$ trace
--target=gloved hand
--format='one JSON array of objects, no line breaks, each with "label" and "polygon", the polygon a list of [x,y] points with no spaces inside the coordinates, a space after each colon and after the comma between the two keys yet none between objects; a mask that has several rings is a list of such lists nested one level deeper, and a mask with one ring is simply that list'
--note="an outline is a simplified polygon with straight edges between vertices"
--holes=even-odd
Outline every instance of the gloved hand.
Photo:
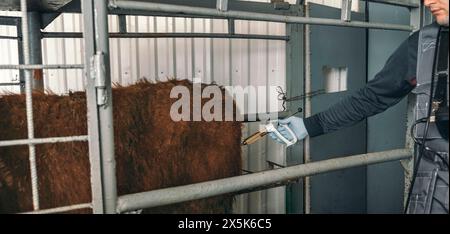
[{"label": "gloved hand", "polygon": [[[293,139],[291,135],[288,131],[283,125],[287,125],[294,133],[299,141],[302,140],[308,136],[308,133],[302,118],[296,117],[293,116],[286,119],[281,119],[278,121],[279,125],[277,129],[280,133],[282,135],[287,139],[290,141]],[[271,138],[282,144],[284,144],[284,142],[280,139],[278,137],[275,133],[271,132],[269,135]]]}]

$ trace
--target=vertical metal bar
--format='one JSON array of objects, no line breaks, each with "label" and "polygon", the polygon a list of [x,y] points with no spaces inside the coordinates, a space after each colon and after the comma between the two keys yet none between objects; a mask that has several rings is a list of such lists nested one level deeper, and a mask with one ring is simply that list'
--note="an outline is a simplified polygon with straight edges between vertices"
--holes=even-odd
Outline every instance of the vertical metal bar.
[{"label": "vertical metal bar", "polygon": [[[41,38],[42,40],[41,31],[41,18],[39,12],[28,12],[28,20],[27,18],[28,28],[29,48],[30,64],[42,64],[42,47]],[[33,71],[32,78],[32,88],[38,90],[44,90],[44,82],[43,78],[42,69],[37,69]]]},{"label": "vertical metal bar", "polygon": [[[88,1],[83,1],[83,12],[85,19],[86,69],[87,81],[87,95],[90,147],[91,169],[91,179],[93,190],[93,200],[94,212],[116,213],[115,212],[117,198],[115,172],[114,145],[112,107],[111,81],[110,72],[109,49],[107,7],[105,1],[97,0],[92,0]],[[96,84],[101,83],[98,75],[93,74],[93,69],[104,71],[104,86],[98,88],[101,89],[97,96]],[[95,55],[103,57],[101,63],[90,63]],[[101,98],[102,103],[97,104],[101,94],[105,97]],[[103,198],[103,205],[98,203]],[[100,66],[92,67],[96,64]]]},{"label": "vertical metal bar", "polygon": [[102,174],[104,201],[104,206],[105,213],[116,213],[117,194],[116,181],[116,167],[114,155],[114,140],[113,117],[113,105],[111,85],[109,49],[108,18],[107,19],[108,11],[107,1],[101,0],[94,0],[94,18],[96,53],[104,55],[104,62],[103,67],[105,74],[105,92],[107,103],[102,106],[98,106],[100,133],[101,159],[102,161]]},{"label": "vertical metal bar", "polygon": [[234,35],[235,33],[235,20],[233,19],[228,19],[228,32],[230,35]]},{"label": "vertical metal bar", "polygon": [[[176,40],[178,39],[173,38],[172,41],[172,45],[173,49],[172,53],[173,71],[173,75],[176,79],[178,77],[177,74],[177,47]],[[172,18],[172,32],[176,32],[176,18]]]},{"label": "vertical metal bar", "polygon": [[[34,130],[32,102],[32,88],[31,71],[28,70],[24,72],[25,76],[25,84],[26,106],[27,127],[28,131],[28,139],[34,139]],[[30,166],[31,180],[32,190],[33,210],[39,210],[39,200],[38,179],[37,175],[36,160],[35,147],[32,143],[29,146],[29,156]],[[21,0],[22,31],[23,33],[23,46],[24,64],[30,64],[30,43],[28,29],[28,21],[27,0]]]},{"label": "vertical metal bar", "polygon": [[218,11],[227,11],[228,9],[228,0],[217,0],[216,3],[216,7]]},{"label": "vertical metal bar", "polygon": [[[18,41],[18,60],[19,64],[24,64],[23,51],[23,41],[22,24],[22,20],[23,19],[20,18],[16,19],[16,25]],[[20,93],[24,94],[25,92],[25,84],[24,86],[25,80],[25,75],[24,70],[20,70],[19,73],[19,79],[21,84],[24,84],[20,86]]]},{"label": "vertical metal bar", "polygon": [[[310,41],[311,37],[311,25],[305,25],[305,93],[310,93],[311,91],[311,45]],[[310,214],[311,210],[311,184],[310,177],[304,177],[304,214]],[[305,164],[311,162],[310,149],[310,141],[309,137],[304,140],[304,158],[303,160]],[[305,104],[304,113],[305,117],[309,117],[312,113],[311,106],[311,99],[307,97],[305,100]],[[308,5],[306,5],[305,12],[306,17],[310,17]]]},{"label": "vertical metal bar", "polygon": [[127,33],[127,20],[126,15],[118,15],[119,29],[119,33]]},{"label": "vertical metal bar", "polygon": [[[158,40],[156,37],[154,40],[154,53],[155,71],[155,80],[158,80],[159,74],[159,68],[158,70],[159,65],[159,61],[158,48],[159,48],[158,44]],[[155,15],[153,18],[153,29],[155,33],[159,31],[158,30],[157,18]]]},{"label": "vertical metal bar", "polygon": [[[288,95],[292,96],[299,95],[304,93],[304,46],[304,26],[296,24],[286,24],[286,32],[290,39],[286,44],[286,88]],[[304,210],[303,205],[303,183],[301,179],[299,183],[287,185],[286,200],[287,213],[303,213]],[[303,163],[304,148],[304,144],[297,144],[287,149],[287,165],[295,165]],[[300,107],[304,109],[304,101],[296,101],[287,103],[288,110],[294,110]],[[300,7],[298,14],[300,17],[303,13]]]},{"label": "vertical metal bar", "polygon": [[352,0],[342,0],[341,11],[341,20],[346,22],[350,22],[351,20],[351,14]]},{"label": "vertical metal bar", "polygon": [[102,168],[101,163],[101,154],[99,124],[99,119],[96,100],[95,80],[91,76],[90,70],[92,70],[90,60],[95,53],[95,31],[93,22],[94,18],[93,7],[93,0],[86,0],[81,2],[82,4],[82,10],[84,21],[84,28],[85,62],[85,73],[87,104],[88,133],[89,141],[89,150],[91,182],[92,204],[93,213],[97,214],[104,213],[103,196],[103,185],[101,177]]}]

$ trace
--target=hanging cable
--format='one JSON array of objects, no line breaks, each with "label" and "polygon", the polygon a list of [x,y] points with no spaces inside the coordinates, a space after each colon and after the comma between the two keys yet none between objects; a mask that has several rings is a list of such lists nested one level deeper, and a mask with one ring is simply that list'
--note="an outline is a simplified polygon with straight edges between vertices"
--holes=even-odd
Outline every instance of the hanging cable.
[{"label": "hanging cable", "polygon": [[[421,146],[425,144],[425,142],[422,142],[417,139],[414,134],[414,130],[415,130],[417,125],[421,123],[425,123],[427,122],[427,118],[424,118],[417,120],[412,126],[410,130],[410,135],[413,140],[417,145]],[[446,165],[447,169],[449,169],[449,163],[442,154],[438,152],[433,150],[425,145],[425,150],[434,154],[441,159],[444,164]]]},{"label": "hanging cable", "polygon": [[288,98],[287,96],[287,92],[285,92],[281,86],[279,86],[277,87],[278,99],[279,101],[283,101],[282,105],[283,109],[283,111],[286,111],[286,102],[290,102],[295,101],[302,100],[306,98],[312,98],[312,97],[320,95],[325,94],[325,90],[319,90],[301,95]]}]

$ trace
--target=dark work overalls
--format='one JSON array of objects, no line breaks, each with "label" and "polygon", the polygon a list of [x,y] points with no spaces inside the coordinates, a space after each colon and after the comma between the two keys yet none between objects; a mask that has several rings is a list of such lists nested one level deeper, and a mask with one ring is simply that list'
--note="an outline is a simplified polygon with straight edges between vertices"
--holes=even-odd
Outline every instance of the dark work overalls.
[{"label": "dark work overalls", "polygon": [[[439,27],[437,22],[423,28],[420,32],[416,32],[409,36],[396,50],[389,58],[381,71],[361,89],[348,96],[324,111],[304,119],[305,126],[310,137],[318,136],[351,126],[369,117],[383,112],[398,103],[413,91],[416,95],[418,100],[415,111],[417,120],[426,118],[429,99],[430,87],[432,74],[437,75],[433,68],[436,52],[436,45],[439,29],[446,29],[448,34],[448,28]],[[448,140],[443,139],[436,126],[436,122],[432,122],[427,133],[426,149],[421,161],[412,193],[409,208],[409,213],[448,213],[448,169],[443,161],[448,161]],[[419,122],[415,128],[415,134],[416,142],[420,143],[425,124]],[[447,49],[443,49],[447,58],[446,69],[442,69],[448,73],[448,38],[441,41],[446,43]],[[448,87],[448,78],[444,83],[442,78],[435,80],[435,88],[441,80],[439,87]],[[446,92],[448,97],[448,89],[435,90],[434,94]],[[448,98],[440,103],[448,105]],[[416,154],[419,154],[420,147],[416,146]]]},{"label": "dark work overalls", "polygon": [[415,111],[416,126],[414,136],[416,143],[415,147],[416,175],[411,193],[407,212],[413,214],[448,213],[449,205],[449,179],[448,162],[449,158],[448,154],[449,150],[448,133],[448,28],[442,27],[436,24],[432,24],[422,29],[419,36],[417,64],[417,87],[413,91],[416,95],[417,99]]}]

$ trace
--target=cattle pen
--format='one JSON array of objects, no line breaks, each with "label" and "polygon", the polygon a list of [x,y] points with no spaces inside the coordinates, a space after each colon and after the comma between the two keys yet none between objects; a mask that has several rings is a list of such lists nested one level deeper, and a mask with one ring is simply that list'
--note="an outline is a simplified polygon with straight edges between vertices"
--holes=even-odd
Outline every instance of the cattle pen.
[{"label": "cattle pen", "polygon": [[[30,214],[57,213],[89,208],[96,214],[110,214],[123,213],[146,208],[155,207],[233,193],[243,193],[281,186],[303,179],[303,191],[304,213],[310,213],[311,193],[309,177],[324,173],[392,161],[401,161],[404,168],[405,193],[407,193],[412,169],[414,145],[408,134],[404,134],[406,144],[401,148],[314,161],[310,159],[308,146],[303,147],[301,164],[277,168],[235,177],[120,196],[117,193],[112,102],[112,91],[109,38],[213,38],[265,40],[277,40],[286,42],[287,51],[296,51],[286,56],[287,81],[293,83],[296,78],[295,72],[300,72],[308,78],[311,61],[307,57],[310,40],[304,36],[303,31],[314,25],[342,28],[356,28],[405,32],[411,33],[421,28],[424,24],[424,10],[419,1],[411,0],[374,0],[378,4],[406,8],[410,13],[410,24],[379,23],[355,20],[351,16],[351,0],[342,0],[341,19],[313,17],[304,14],[303,1],[298,1],[288,7],[283,3],[257,3],[226,0],[185,1],[175,0],[156,1],[146,0],[138,1],[110,0],[52,1],[66,5],[59,9],[49,9],[41,15],[29,10],[37,7],[29,1],[23,0],[10,8],[21,9],[21,17],[8,17],[0,16],[0,25],[16,26],[17,36],[0,37],[0,40],[18,40],[19,64],[9,65],[0,65],[1,70],[20,70],[20,83],[5,83],[0,85],[22,85],[21,91],[26,97],[26,114],[28,134],[27,139],[13,139],[0,142],[0,147],[26,145],[29,149],[33,210]],[[43,138],[36,138],[34,132],[32,90],[43,86],[42,81],[33,80],[33,71],[52,69],[62,70],[66,69],[81,70],[86,82],[85,86],[87,106],[88,135],[79,136]],[[39,190],[35,146],[43,144],[53,144],[73,141],[87,142],[89,147],[90,179],[92,198],[90,203],[44,209],[40,208]],[[127,32],[125,20],[127,15],[220,19],[226,20],[228,25],[228,33],[153,33]],[[41,38],[82,38],[84,42],[84,64],[65,64],[43,65],[40,44]],[[285,23],[287,36],[236,33],[234,28],[236,20],[247,20]],[[83,14],[83,33],[52,32],[40,33],[43,25],[47,25],[60,14],[66,12]],[[122,26],[120,33],[110,33],[108,29],[108,14],[118,15]],[[306,99],[301,104],[305,110],[305,115],[311,115],[311,99]],[[312,92],[308,79],[300,81],[304,93]],[[412,105],[408,104],[407,125],[412,125]],[[304,62],[306,68],[297,70],[299,61]],[[279,114],[285,115],[297,107],[289,106],[287,111]],[[38,25],[35,17],[39,17],[42,25]]]}]

